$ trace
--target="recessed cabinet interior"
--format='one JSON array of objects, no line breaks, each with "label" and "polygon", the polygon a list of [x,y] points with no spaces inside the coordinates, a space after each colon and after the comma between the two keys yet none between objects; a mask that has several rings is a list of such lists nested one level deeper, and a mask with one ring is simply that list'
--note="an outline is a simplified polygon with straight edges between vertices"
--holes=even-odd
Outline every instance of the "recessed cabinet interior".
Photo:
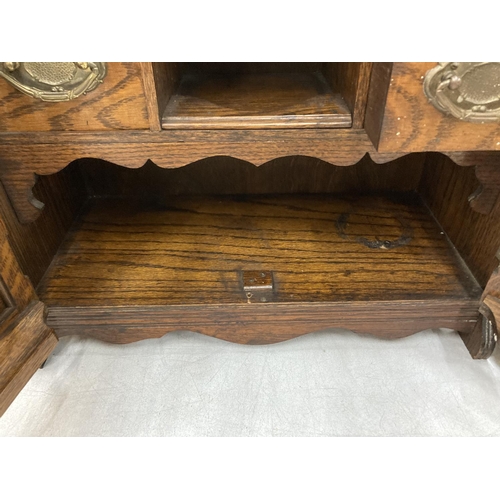
[{"label": "recessed cabinet interior", "polygon": [[[72,197],[80,202],[58,248],[37,281],[37,294],[47,307],[47,325],[61,335],[81,333],[119,342],[139,340],[145,336],[160,336],[173,329],[182,327],[239,342],[254,343],[276,342],[311,331],[336,326],[384,336],[402,336],[429,327],[441,326],[469,332],[475,323],[482,288],[462,259],[426,204],[421,185],[425,169],[432,170],[440,156],[417,154],[379,166],[367,159],[351,167],[336,167],[321,161],[298,157],[277,160],[258,167],[230,158],[206,159],[179,169],[162,169],[151,163],[133,170],[95,160],[80,160],[66,173],[62,172],[75,191]],[[47,186],[53,182],[49,176],[38,181]],[[270,278],[259,286],[259,276]]]},{"label": "recessed cabinet interior", "polygon": [[159,99],[167,105],[161,111],[163,129],[255,129],[278,128],[350,128],[353,123],[353,115],[356,101],[361,101],[363,88],[358,90],[360,79],[364,79],[369,63],[157,63],[163,65],[156,70],[170,78],[170,85],[159,87],[157,92],[167,94]]}]

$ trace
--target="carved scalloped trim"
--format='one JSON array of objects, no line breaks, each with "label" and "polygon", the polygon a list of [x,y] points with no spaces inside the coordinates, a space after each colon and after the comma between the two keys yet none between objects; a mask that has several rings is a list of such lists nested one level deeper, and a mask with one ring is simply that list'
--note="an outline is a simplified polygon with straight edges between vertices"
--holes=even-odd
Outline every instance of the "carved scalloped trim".
[{"label": "carved scalloped trim", "polygon": [[[70,335],[76,335],[95,338],[104,342],[120,344],[128,344],[148,339],[161,338],[172,332],[183,330],[187,330],[197,334],[215,338],[222,341],[246,345],[264,345],[277,344],[298,338],[306,335],[323,332],[329,330],[347,331],[362,336],[368,336],[390,341],[411,336],[426,330],[438,329],[444,326],[437,321],[428,324],[424,327],[407,326],[398,321],[394,322],[398,327],[398,333],[391,335],[386,333],[389,320],[382,325],[372,326],[368,328],[351,328],[337,324],[333,322],[327,327],[315,329],[311,322],[308,326],[297,327],[286,334],[274,336],[272,340],[265,334],[246,325],[240,325],[239,329],[232,334],[225,331],[219,332],[221,325],[195,329],[185,328],[182,323],[174,327],[166,327],[161,324],[155,327],[143,326],[121,326],[119,335],[116,335],[116,330],[101,326],[92,326],[85,325],[77,327],[54,327],[58,338]],[[268,330],[272,323],[267,323]],[[448,324],[443,328],[449,328]]]},{"label": "carved scalloped trim", "polygon": [[[52,147],[50,162],[38,150],[37,166],[30,170],[25,166],[13,161],[2,161],[0,172],[0,177],[20,222],[24,224],[34,222],[39,216],[45,204],[34,196],[33,191],[38,175],[51,175],[57,173],[65,168],[76,159],[96,158],[116,164],[123,167],[136,169],[144,167],[149,160],[160,168],[180,168],[209,157],[195,153],[189,157],[189,161],[185,163],[185,157],[176,159],[176,158],[153,155],[145,157],[143,152],[140,156],[131,157],[123,154],[98,155],[94,156],[54,155]],[[389,162],[403,155],[395,154],[386,155],[372,154],[365,152],[357,152],[347,155],[339,155],[337,162],[327,161],[336,166],[349,166],[357,164],[365,156],[369,154],[374,162],[378,164]],[[276,159],[275,157],[258,163],[250,162],[243,155],[230,157],[244,161],[258,167]],[[148,147],[142,150],[147,151]]]},{"label": "carved scalloped trim", "polygon": [[[122,144],[119,148],[105,143],[67,145],[54,155],[55,146],[51,144],[38,144],[34,150],[30,150],[32,163],[34,167],[30,169],[20,162],[1,160],[0,177],[21,223],[30,223],[37,219],[44,204],[35,197],[32,190],[36,182],[36,175],[52,175],[62,170],[77,159],[93,158],[100,159],[128,168],[138,169],[143,167],[149,160],[161,168],[180,168],[206,158],[221,156],[230,157],[247,162],[257,167],[276,159],[294,156],[312,157],[340,167],[355,165],[367,155],[377,164],[384,164],[411,153],[380,153],[358,149],[349,150],[345,147],[325,152],[318,151],[318,155],[290,155],[270,154],[268,147],[261,157],[256,157],[254,152],[247,157],[242,144],[232,144],[230,149],[236,149],[239,154],[213,155],[206,156],[203,149],[191,148],[189,144],[185,144],[185,149],[178,145],[174,153],[160,143],[141,144],[131,143]],[[480,162],[479,172],[491,172],[497,167],[500,156],[487,152],[483,153],[443,153],[459,165],[464,166],[476,165]],[[490,204],[494,194],[483,190],[472,198],[473,206],[486,211]],[[500,191],[500,175],[497,187]],[[221,145],[223,149],[229,145]]]}]

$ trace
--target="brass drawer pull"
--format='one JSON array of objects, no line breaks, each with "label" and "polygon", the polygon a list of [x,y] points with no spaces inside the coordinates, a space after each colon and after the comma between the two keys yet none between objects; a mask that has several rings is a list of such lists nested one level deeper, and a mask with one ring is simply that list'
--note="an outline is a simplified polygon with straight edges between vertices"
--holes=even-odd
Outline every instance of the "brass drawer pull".
[{"label": "brass drawer pull", "polygon": [[424,80],[424,93],[434,107],[445,114],[454,116],[460,120],[477,123],[488,123],[500,121],[500,62],[481,62],[477,63],[469,62],[452,62],[450,63],[440,63],[426,74]]},{"label": "brass drawer pull", "polygon": [[18,90],[32,97],[45,101],[54,102],[69,101],[95,89],[103,80],[106,74],[106,64],[101,62],[5,62],[0,64],[0,74]]}]

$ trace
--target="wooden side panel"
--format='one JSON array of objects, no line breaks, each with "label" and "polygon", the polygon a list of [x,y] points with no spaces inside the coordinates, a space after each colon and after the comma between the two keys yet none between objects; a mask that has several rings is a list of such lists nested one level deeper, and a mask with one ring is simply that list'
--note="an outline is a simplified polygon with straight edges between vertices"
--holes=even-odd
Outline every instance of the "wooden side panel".
[{"label": "wooden side panel", "polygon": [[52,330],[45,325],[44,318],[44,307],[42,303],[37,301],[32,304],[0,333],[0,416],[4,413],[15,398],[36,371],[47,358],[57,344],[57,338]]},{"label": "wooden side panel", "polygon": [[72,101],[56,103],[48,103],[30,97],[13,88],[6,80],[0,78],[0,132],[35,131],[92,131],[134,129],[147,129],[149,125],[139,63],[108,63],[108,70],[103,82],[93,91]]},{"label": "wooden side panel", "polygon": [[[423,91],[423,82],[426,72],[436,66],[435,62],[424,63],[393,63],[385,106],[381,115],[379,106],[383,100],[372,101],[367,113],[371,114],[370,107],[376,110],[372,120],[381,123],[378,135],[375,125],[366,128],[368,132],[380,152],[409,151],[481,151],[500,150],[500,123],[485,124],[464,122],[440,112],[429,103]],[[382,84],[372,80],[373,91],[376,92],[376,86]],[[377,134],[381,139],[376,142]]]},{"label": "wooden side panel", "polygon": [[28,278],[23,274],[13,253],[8,241],[6,227],[0,218],[0,285],[2,289],[4,297],[4,301],[10,306],[20,311],[24,309],[30,302],[36,298],[34,289]]},{"label": "wooden side panel", "polygon": [[0,218],[0,293],[4,307],[0,320],[0,416],[2,415],[30,378],[45,360],[56,345],[57,338],[52,330],[45,325],[44,318],[44,305],[38,301],[32,285],[27,277],[23,275],[7,239],[7,229]]},{"label": "wooden side panel", "polygon": [[44,202],[45,206],[37,220],[30,224],[21,224],[2,185],[0,183],[0,214],[8,231],[8,238],[15,256],[23,272],[28,276],[35,287],[43,276],[87,196],[86,186],[84,179],[80,174],[78,165],[76,162],[57,174],[49,176],[40,176],[34,191],[36,197]]},{"label": "wooden side panel", "polygon": [[[443,155],[429,153],[422,178],[420,190],[430,208],[482,287],[485,286],[491,274],[499,264],[495,256],[500,246],[500,208],[498,203],[488,216],[476,212],[470,207],[468,198],[479,186],[474,167],[460,167]],[[500,158],[498,167],[500,170]]]},{"label": "wooden side panel", "polygon": [[340,62],[338,63],[324,63],[323,70],[325,77],[335,91],[340,92],[352,114],[352,128],[362,128],[364,120],[367,95],[370,78],[372,63],[362,62]]},{"label": "wooden side panel", "polygon": [[141,63],[142,77],[147,105],[150,128],[153,132],[162,130],[161,123],[161,119],[167,103],[177,87],[179,79],[179,63],[145,62]]},{"label": "wooden side panel", "polygon": [[364,127],[367,134],[376,148],[378,148],[382,129],[387,97],[389,89],[393,63],[387,62],[373,63],[367,100]]}]

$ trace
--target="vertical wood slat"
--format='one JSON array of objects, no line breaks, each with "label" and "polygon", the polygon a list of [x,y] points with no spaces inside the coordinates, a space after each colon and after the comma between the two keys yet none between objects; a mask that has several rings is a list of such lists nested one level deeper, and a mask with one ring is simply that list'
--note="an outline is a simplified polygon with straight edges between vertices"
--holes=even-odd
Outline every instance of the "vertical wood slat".
[{"label": "vertical wood slat", "polygon": [[359,129],[363,128],[364,124],[368,93],[370,82],[370,78],[373,64],[369,62],[364,62],[359,64],[359,75],[357,80],[356,99],[353,114],[353,123],[352,127]]},{"label": "vertical wood slat", "polygon": [[177,86],[179,76],[178,63],[141,62],[142,78],[145,95],[150,127],[150,131],[160,131],[162,128],[161,123],[161,119],[167,103]]},{"label": "vertical wood slat", "polygon": [[339,91],[350,110],[352,115],[352,128],[358,129],[363,128],[364,122],[366,104],[372,66],[371,62],[339,62],[335,63],[324,63],[323,68],[324,76],[335,92]]},{"label": "vertical wood slat", "polygon": [[393,63],[374,63],[372,68],[371,75],[367,97],[364,127],[368,136],[377,149],[381,136],[387,98],[392,71]]},{"label": "vertical wood slat", "polygon": [[0,218],[0,280],[5,291],[4,299],[8,297],[7,302],[13,301],[11,305],[21,312],[32,300],[36,299],[35,291],[29,279],[23,274],[13,253],[7,237],[7,229],[3,222]]}]

